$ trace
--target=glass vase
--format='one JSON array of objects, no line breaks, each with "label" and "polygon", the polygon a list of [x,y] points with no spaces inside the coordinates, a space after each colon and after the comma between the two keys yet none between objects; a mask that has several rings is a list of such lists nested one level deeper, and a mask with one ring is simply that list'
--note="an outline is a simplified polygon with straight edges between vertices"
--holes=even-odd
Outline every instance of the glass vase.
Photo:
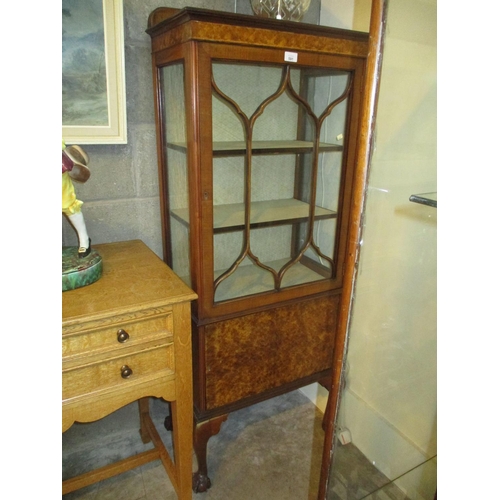
[{"label": "glass vase", "polygon": [[311,0],[250,0],[253,11],[258,16],[270,18],[296,21],[300,21],[310,5]]}]

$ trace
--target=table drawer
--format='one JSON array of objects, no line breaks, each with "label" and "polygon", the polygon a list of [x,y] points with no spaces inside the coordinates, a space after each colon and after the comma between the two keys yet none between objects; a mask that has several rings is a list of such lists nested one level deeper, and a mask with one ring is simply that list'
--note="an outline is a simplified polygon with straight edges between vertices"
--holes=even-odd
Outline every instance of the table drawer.
[{"label": "table drawer", "polygon": [[105,321],[88,323],[82,326],[63,329],[62,352],[63,359],[117,348],[121,345],[132,346],[149,340],[166,338],[173,336],[173,321],[171,312],[151,316],[151,312],[140,314],[117,316],[107,325]]},{"label": "table drawer", "polygon": [[159,376],[174,372],[174,348],[173,343],[150,348],[137,353],[112,356],[105,360],[65,369],[63,363],[62,386],[62,401],[80,396],[111,389],[115,387],[119,389],[124,388],[128,384],[140,383],[141,379],[157,372]]}]

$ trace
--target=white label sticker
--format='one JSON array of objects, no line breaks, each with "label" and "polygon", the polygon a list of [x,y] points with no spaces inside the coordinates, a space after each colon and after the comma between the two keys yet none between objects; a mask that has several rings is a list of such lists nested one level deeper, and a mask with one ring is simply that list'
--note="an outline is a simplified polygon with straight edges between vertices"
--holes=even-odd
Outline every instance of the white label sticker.
[{"label": "white label sticker", "polygon": [[284,60],[288,62],[297,62],[298,58],[298,54],[294,52],[288,52],[286,51],[285,53]]}]

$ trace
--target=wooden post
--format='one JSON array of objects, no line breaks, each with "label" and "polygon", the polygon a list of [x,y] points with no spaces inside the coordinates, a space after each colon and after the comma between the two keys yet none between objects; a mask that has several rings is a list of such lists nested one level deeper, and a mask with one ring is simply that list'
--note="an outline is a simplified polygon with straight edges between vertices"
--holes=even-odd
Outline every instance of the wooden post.
[{"label": "wooden post", "polygon": [[329,481],[335,447],[335,431],[337,411],[339,407],[340,393],[343,375],[343,368],[347,351],[349,323],[356,279],[363,218],[369,166],[372,154],[375,123],[382,59],[382,52],[384,40],[388,0],[373,0],[371,10],[369,47],[361,113],[357,163],[354,184],[352,214],[348,237],[343,291],[341,297],[339,324],[334,349],[333,374],[331,387],[325,415],[325,436],[318,496],[318,500],[326,500],[327,489]]}]

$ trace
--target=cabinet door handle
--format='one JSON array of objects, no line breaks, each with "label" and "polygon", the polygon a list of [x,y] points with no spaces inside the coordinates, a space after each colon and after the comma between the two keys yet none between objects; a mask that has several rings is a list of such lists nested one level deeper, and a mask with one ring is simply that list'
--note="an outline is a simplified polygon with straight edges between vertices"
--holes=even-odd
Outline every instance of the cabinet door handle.
[{"label": "cabinet door handle", "polygon": [[117,333],[117,338],[118,342],[122,343],[126,342],[129,338],[130,337],[128,333],[124,330],[123,329],[119,329]]},{"label": "cabinet door handle", "polygon": [[125,365],[121,367],[121,377],[125,379],[130,377],[133,373],[132,369],[126,365]]}]

